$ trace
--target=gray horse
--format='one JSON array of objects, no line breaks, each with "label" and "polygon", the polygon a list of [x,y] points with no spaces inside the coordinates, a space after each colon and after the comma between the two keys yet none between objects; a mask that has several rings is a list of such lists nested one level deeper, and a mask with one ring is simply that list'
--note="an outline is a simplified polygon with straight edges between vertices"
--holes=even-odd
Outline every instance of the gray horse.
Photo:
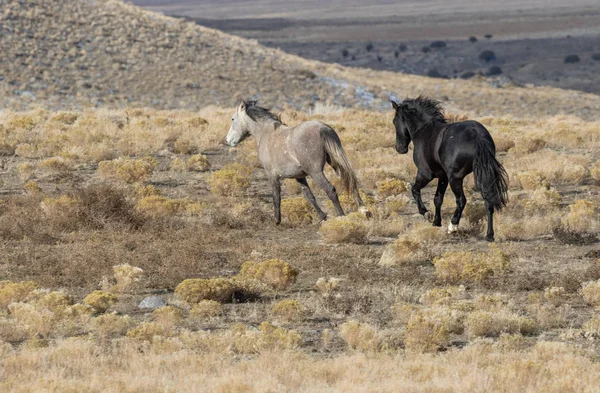
[{"label": "gray horse", "polygon": [[332,128],[320,121],[308,121],[294,127],[289,127],[282,123],[280,117],[257,105],[256,101],[244,102],[239,105],[232,119],[232,123],[226,139],[229,146],[235,146],[249,135],[253,136],[257,145],[258,157],[267,174],[272,187],[276,224],[281,222],[280,204],[281,200],[281,188],[280,179],[285,178],[295,178],[300,185],[306,198],[312,205],[322,220],[326,220],[327,216],[320,208],[306,180],[306,176],[312,177],[318,186],[324,190],[334,205],[338,216],[344,215],[335,188],[323,174],[324,163],[328,162],[341,177],[344,189],[353,196],[361,212],[370,218],[370,213],[359,195],[357,178],[345,154],[338,136]]}]

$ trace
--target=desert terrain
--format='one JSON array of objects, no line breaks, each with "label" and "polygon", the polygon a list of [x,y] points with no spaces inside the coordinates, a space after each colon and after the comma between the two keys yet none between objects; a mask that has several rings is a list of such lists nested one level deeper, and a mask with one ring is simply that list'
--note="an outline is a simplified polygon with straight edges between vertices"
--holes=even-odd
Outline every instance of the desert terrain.
[{"label": "desert terrain", "polygon": [[[586,92],[514,83],[499,84],[487,78],[443,79],[308,60],[184,20],[175,19],[117,1],[101,3],[73,0],[58,3],[3,1],[0,124],[0,392],[265,392],[396,392],[400,388],[413,392],[595,392],[600,384],[600,96]],[[484,205],[470,175],[466,180],[467,206],[458,235],[448,235],[444,230],[454,209],[455,199],[449,190],[443,205],[443,228],[436,228],[419,215],[409,189],[416,172],[411,155],[397,155],[389,99],[426,94],[443,101],[448,121],[476,119],[489,129],[510,179],[509,205],[496,216],[496,243],[484,242]],[[310,183],[330,219],[320,223],[294,180],[283,183],[282,225],[274,225],[270,189],[251,138],[232,149],[223,142],[240,98],[258,98],[261,105],[274,108],[288,126],[317,118],[336,129],[360,182],[361,190],[373,217],[368,221],[342,192],[341,199],[348,216],[336,217],[324,193]],[[426,205],[432,207],[435,182],[422,191]],[[330,167],[325,174],[337,185],[340,180]]]}]

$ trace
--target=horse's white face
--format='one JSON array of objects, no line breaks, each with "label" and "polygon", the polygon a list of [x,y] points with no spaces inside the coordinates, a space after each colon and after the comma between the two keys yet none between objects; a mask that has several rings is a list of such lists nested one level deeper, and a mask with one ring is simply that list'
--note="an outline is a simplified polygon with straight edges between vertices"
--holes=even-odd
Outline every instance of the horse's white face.
[{"label": "horse's white face", "polygon": [[227,144],[233,147],[237,146],[241,141],[249,135],[248,124],[248,117],[245,111],[246,107],[246,103],[242,102],[232,117],[232,123],[228,133],[226,139]]}]

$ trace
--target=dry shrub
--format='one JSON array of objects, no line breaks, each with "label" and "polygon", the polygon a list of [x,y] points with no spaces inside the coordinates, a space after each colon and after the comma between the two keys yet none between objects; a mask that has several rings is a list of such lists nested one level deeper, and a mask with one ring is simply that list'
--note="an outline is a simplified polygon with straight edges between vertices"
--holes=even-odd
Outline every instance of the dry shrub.
[{"label": "dry shrub", "polygon": [[251,168],[237,163],[234,163],[226,166],[212,174],[209,180],[210,189],[213,194],[224,196],[232,196],[243,193],[249,188],[252,170]]},{"label": "dry shrub", "polygon": [[139,288],[144,273],[143,269],[127,264],[122,264],[113,266],[113,272],[116,283],[111,290],[115,292],[124,293],[133,291]]},{"label": "dry shrub", "polygon": [[465,322],[465,326],[468,334],[473,337],[480,337],[484,336],[493,337],[499,336],[502,333],[515,334],[513,333],[530,334],[536,330],[536,325],[534,321],[528,318],[513,313],[505,309],[496,312],[484,311],[476,311],[468,315]]},{"label": "dry shrub", "polygon": [[3,310],[7,308],[9,304],[14,303],[21,302],[25,300],[32,292],[38,288],[37,283],[30,281],[13,282],[7,281],[0,281],[0,310]]},{"label": "dry shrub", "polygon": [[229,278],[213,278],[211,279],[187,279],[183,281],[176,287],[175,292],[178,298],[190,304],[194,304],[204,300],[212,300],[222,303],[231,301],[236,288]]},{"label": "dry shrub", "polygon": [[302,303],[297,300],[291,299],[285,299],[273,305],[271,310],[274,316],[288,322],[302,320],[307,313],[307,309]]},{"label": "dry shrub", "polygon": [[179,172],[183,172],[187,170],[186,165],[186,163],[184,159],[176,157],[171,162],[169,166],[170,170]]},{"label": "dry shrub", "polygon": [[42,191],[42,190],[38,183],[34,181],[29,181],[23,185],[23,189],[30,195],[34,196],[39,195]]},{"label": "dry shrub", "polygon": [[362,244],[366,243],[368,237],[369,229],[365,222],[364,216],[359,213],[352,213],[349,215],[340,217],[336,217],[322,222],[319,232],[327,243],[347,243]]},{"label": "dry shrub", "polygon": [[515,334],[502,333],[498,338],[498,340],[494,343],[494,347],[498,349],[501,353],[515,352],[519,352],[525,350],[528,346],[527,341],[523,335],[519,333]]},{"label": "dry shrub", "polygon": [[599,208],[597,204],[593,202],[585,200],[578,200],[573,204],[569,205],[569,211],[562,219],[562,224],[565,229],[572,232],[581,233],[593,233],[598,229],[599,215]]},{"label": "dry shrub", "polygon": [[408,196],[404,195],[395,196],[389,197],[385,199],[385,207],[392,213],[397,213],[401,211],[405,206],[409,204],[411,200]]},{"label": "dry shrub", "polygon": [[595,314],[597,315],[593,315],[591,319],[584,323],[582,327],[585,334],[589,337],[596,338],[600,338],[600,314]]},{"label": "dry shrub", "polygon": [[145,181],[151,176],[158,163],[156,159],[152,157],[146,157],[142,159],[128,159],[120,157],[120,158],[113,160],[100,162],[98,166],[98,174],[104,179],[110,179],[119,180],[130,184]]},{"label": "dry shrub", "polygon": [[399,236],[397,240],[386,248],[380,260],[379,264],[385,266],[404,265],[421,262],[432,258],[437,251],[441,242],[445,237],[444,232],[439,228],[431,226],[429,223],[420,223],[413,226],[407,231]]},{"label": "dry shrub", "polygon": [[127,331],[126,336],[130,338],[142,341],[147,341],[152,342],[158,337],[168,337],[173,335],[174,331],[168,327],[162,324],[155,322],[144,322],[136,327]]},{"label": "dry shrub", "polygon": [[153,218],[168,217],[177,214],[197,215],[205,208],[202,204],[193,202],[188,199],[173,199],[157,195],[150,195],[140,199],[136,205],[137,211]]},{"label": "dry shrub", "polygon": [[189,316],[197,320],[202,320],[208,318],[212,318],[221,315],[223,312],[223,305],[217,301],[209,300],[203,300],[194,305],[190,311]]},{"label": "dry shrub", "polygon": [[197,151],[197,146],[190,140],[186,138],[178,138],[175,142],[173,147],[173,151],[177,154],[191,154]]},{"label": "dry shrub", "polygon": [[523,172],[519,172],[514,176],[521,188],[527,191],[532,191],[540,189],[550,189],[550,182],[546,178],[544,174],[538,171],[525,171]]},{"label": "dry shrub", "polygon": [[500,248],[494,245],[490,245],[488,251],[483,253],[475,253],[468,251],[450,251],[443,254],[442,257],[435,258],[433,261],[437,278],[443,281],[451,283],[458,283],[462,282],[471,283],[480,283],[487,278],[501,276],[510,270],[511,266],[511,262],[509,256],[501,251]]},{"label": "dry shrub", "polygon": [[281,213],[284,218],[294,225],[304,225],[311,224],[315,218],[314,209],[304,197],[299,196],[284,199],[281,203]]},{"label": "dry shrub", "polygon": [[496,147],[496,152],[506,152],[515,147],[515,143],[513,139],[512,139],[507,136],[495,134],[493,137],[494,142]]},{"label": "dry shrub", "polygon": [[186,161],[185,166],[188,171],[199,172],[203,172],[207,171],[211,169],[211,165],[208,159],[205,155],[199,154],[195,154],[197,155],[193,155]]},{"label": "dry shrub", "polygon": [[598,161],[591,165],[589,172],[591,177],[594,180],[597,185],[600,185],[600,161]]},{"label": "dry shrub", "polygon": [[107,314],[103,314],[91,319],[89,326],[91,335],[99,340],[106,340],[120,337],[126,334],[129,329],[133,326],[133,321],[131,317],[127,315],[123,316],[118,315],[115,313],[109,313]]},{"label": "dry shrub", "polygon": [[540,138],[528,136],[520,138],[515,142],[515,148],[511,149],[510,153],[525,154],[529,154],[544,149],[547,145],[546,141]]},{"label": "dry shrub", "polygon": [[531,212],[532,215],[538,214],[542,211],[545,212],[556,209],[559,207],[562,200],[562,196],[556,191],[552,189],[537,189],[532,192],[529,197],[523,201],[523,206],[525,210]]},{"label": "dry shrub", "polygon": [[339,290],[340,282],[341,281],[339,278],[331,277],[329,278],[321,277],[316,281],[315,287],[324,298],[331,298],[337,294]]},{"label": "dry shrub", "polygon": [[595,281],[590,281],[582,284],[581,294],[586,303],[592,306],[596,307],[600,306],[600,280]]},{"label": "dry shrub", "polygon": [[180,325],[184,317],[183,313],[180,309],[173,306],[166,306],[155,309],[152,313],[152,320],[157,323],[162,325],[169,329],[175,328]]},{"label": "dry shrub", "polygon": [[407,325],[405,337],[405,345],[407,350],[419,352],[433,352],[449,344],[449,332],[447,322],[443,319],[437,318],[435,314],[418,311],[411,316]]},{"label": "dry shrub", "polygon": [[18,166],[18,170],[20,178],[24,181],[29,180],[33,175],[35,173],[36,167],[33,163],[28,162],[24,162],[26,163],[23,163]]},{"label": "dry shrub", "polygon": [[76,121],[79,117],[79,114],[71,112],[57,112],[57,113],[53,115],[50,119],[50,121],[52,121],[60,123],[67,125],[71,125],[76,122]]},{"label": "dry shrub", "polygon": [[567,300],[565,288],[561,287],[548,287],[550,288],[545,288],[544,293],[544,297],[549,303],[555,307],[559,307],[563,305]]},{"label": "dry shrub", "polygon": [[411,317],[417,312],[421,310],[420,306],[402,301],[401,301],[394,304],[391,309],[394,320],[402,324],[407,324]]},{"label": "dry shrub", "polygon": [[402,194],[406,193],[410,188],[410,184],[407,182],[395,178],[391,178],[377,183],[377,189],[379,197],[385,198]]},{"label": "dry shrub", "polygon": [[295,283],[298,272],[290,264],[279,259],[272,259],[261,262],[249,261],[244,262],[241,268],[240,276],[260,281],[261,282],[276,290],[284,290],[294,283]]},{"label": "dry shrub", "polygon": [[87,305],[93,308],[96,313],[103,313],[107,311],[111,306],[117,303],[118,299],[114,294],[100,290],[96,290],[86,296],[83,300],[83,304]]},{"label": "dry shrub", "polygon": [[369,324],[356,321],[348,321],[341,325],[339,329],[339,334],[350,349],[364,351],[376,351],[380,349],[382,339],[380,333],[376,328]]},{"label": "dry shrub", "polygon": [[458,286],[447,286],[443,288],[434,288],[426,292],[421,296],[419,300],[422,304],[427,306],[440,305],[448,305],[457,300],[464,299],[466,295],[466,291],[465,286],[462,285]]},{"label": "dry shrub", "polygon": [[38,335],[42,337],[48,337],[54,327],[55,322],[54,315],[51,311],[42,308],[38,309],[34,305],[26,303],[11,303],[8,307],[11,316],[23,329],[27,331],[29,337],[34,337]]},{"label": "dry shrub", "polygon": [[544,305],[539,305],[531,309],[531,314],[534,315],[538,325],[543,329],[551,329],[564,327],[566,325],[571,309],[569,305],[555,306],[546,304]]},{"label": "dry shrub", "polygon": [[260,333],[259,340],[259,346],[262,350],[293,349],[299,347],[301,340],[300,334],[293,330],[287,330],[280,327],[277,327],[267,322],[262,322],[259,328]]},{"label": "dry shrub", "polygon": [[74,163],[70,160],[66,159],[62,157],[51,157],[41,162],[39,166],[40,169],[51,174],[58,175],[63,175],[68,173],[74,169]]},{"label": "dry shrub", "polygon": [[227,225],[231,228],[242,228],[247,226],[254,227],[261,226],[269,222],[272,218],[271,214],[268,213],[259,206],[248,201],[248,202],[237,203],[229,210],[227,215],[224,218]]}]

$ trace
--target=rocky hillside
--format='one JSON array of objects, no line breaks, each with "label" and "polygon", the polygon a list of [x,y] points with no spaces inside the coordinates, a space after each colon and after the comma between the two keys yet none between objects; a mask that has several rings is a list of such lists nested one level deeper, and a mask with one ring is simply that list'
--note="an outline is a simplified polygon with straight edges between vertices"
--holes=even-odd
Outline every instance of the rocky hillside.
[{"label": "rocky hillside", "polygon": [[318,102],[329,103],[342,106],[388,109],[390,98],[427,94],[442,100],[449,111],[464,111],[473,116],[493,115],[497,116],[534,117],[563,114],[595,119],[600,116],[600,96],[550,88],[519,87],[496,81],[482,80],[443,80],[396,73],[350,68],[307,60],[259,45],[256,41],[239,38],[186,21],[157,14],[117,0],[65,0],[57,1],[35,0],[0,0],[0,108],[23,109],[39,106],[55,109],[79,109],[87,107],[146,107],[194,110],[211,105],[228,107],[247,97],[259,98],[263,104],[281,109],[288,107],[306,110]]},{"label": "rocky hillside", "polygon": [[278,51],[263,48],[254,42],[241,39],[177,19],[166,17],[117,1],[67,0],[56,1],[38,0],[0,0],[0,54],[1,103],[3,107],[21,107],[33,102],[48,104],[52,107],[73,107],[108,104],[192,109],[214,104],[227,106],[244,97],[260,94],[264,101],[297,106],[333,95],[334,88],[320,82],[316,76],[293,58]]}]

